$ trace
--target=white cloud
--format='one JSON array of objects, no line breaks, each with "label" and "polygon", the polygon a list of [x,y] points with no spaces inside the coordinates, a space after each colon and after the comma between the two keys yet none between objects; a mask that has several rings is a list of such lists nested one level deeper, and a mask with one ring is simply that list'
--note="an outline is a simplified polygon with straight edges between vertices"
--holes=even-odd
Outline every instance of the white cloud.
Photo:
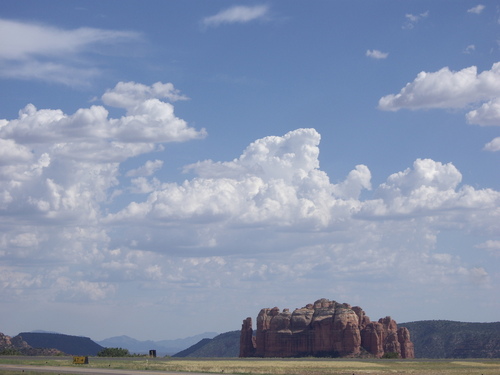
[{"label": "white cloud", "polygon": [[316,170],[319,166],[318,156],[319,152],[318,146],[321,138],[315,129],[298,129],[281,136],[269,136],[258,140],[249,145],[238,159],[228,162],[219,162],[215,163],[210,160],[186,166],[185,171],[191,170],[195,172],[201,177],[207,178],[216,177],[230,177],[250,174],[255,175],[266,180],[271,179],[283,179],[287,182],[304,179],[312,171]]},{"label": "white cloud", "polygon": [[406,20],[402,28],[405,29],[413,29],[418,22],[423,19],[427,18],[429,15],[429,11],[427,11],[416,15],[412,14],[406,14],[405,17]]},{"label": "white cloud", "polygon": [[479,14],[481,14],[485,7],[485,6],[480,4],[467,10],[468,13]]},{"label": "white cloud", "polygon": [[[386,181],[377,188],[375,195],[378,199],[364,202],[360,215],[369,217],[404,216],[408,217],[425,216],[430,217],[435,215],[440,217],[441,224],[460,227],[463,222],[478,220],[491,225],[499,213],[496,209],[492,210],[490,215],[474,219],[476,210],[481,211],[488,207],[495,207],[500,201],[500,193],[489,189],[478,190],[466,185],[458,188],[462,178],[461,174],[452,163],[444,164],[428,159],[417,159],[414,163],[413,168],[393,174]],[[471,217],[464,216],[464,210],[470,210]]]},{"label": "white cloud", "polygon": [[[60,110],[38,109],[30,103],[21,111],[18,119],[10,121],[0,128],[0,135],[5,138],[10,138],[21,144],[29,143],[50,144],[54,151],[58,153],[71,153],[71,149],[66,149],[68,144],[75,147],[72,158],[78,158],[95,157],[100,154],[103,160],[115,156],[119,158],[130,157],[136,152],[142,153],[144,149],[140,150],[139,143],[153,143],[176,142],[206,137],[205,129],[198,131],[189,127],[185,121],[175,116],[173,105],[155,98],[143,99],[138,95],[131,99],[136,93],[134,83],[124,83],[121,88],[126,87],[130,88],[131,93],[127,98],[125,90],[113,97],[112,103],[116,104],[120,98],[124,98],[121,105],[127,105],[127,115],[118,119],[108,118],[108,111],[102,106],[94,106],[77,110],[73,115],[66,115]],[[155,87],[163,85],[158,83],[149,87],[139,85],[149,93],[143,97],[148,97],[155,93]],[[175,92],[172,86],[166,84],[168,93]],[[163,90],[157,96],[167,96]],[[87,153],[77,153],[78,149]]]},{"label": "white cloud", "polygon": [[500,96],[488,102],[482,104],[480,108],[471,111],[466,114],[467,121],[471,124],[475,124],[485,126],[500,126]]},{"label": "white cloud", "polygon": [[57,291],[57,302],[66,301],[85,301],[89,300],[92,301],[103,300],[111,295],[115,292],[116,288],[114,285],[108,283],[83,280],[76,281],[68,277],[60,277],[56,280],[55,287]]},{"label": "white cloud", "polygon": [[[204,137],[206,133],[189,127],[184,120],[177,118],[174,114],[172,105],[156,99],[146,99],[141,103],[138,98],[136,106],[129,110],[130,114],[119,119],[109,118],[107,110],[102,105],[79,109],[72,115],[67,115],[61,110],[37,109],[30,104],[20,111],[18,119],[9,121],[3,120],[0,130],[1,159],[0,168],[0,206],[7,212],[31,212],[34,218],[39,216],[54,219],[97,220],[100,215],[100,204],[107,201],[114,193],[111,189],[118,184],[118,171],[120,163],[132,157],[158,149],[160,143],[186,141]],[[155,160],[130,173],[129,176],[149,175],[161,168],[163,161]],[[173,92],[173,86],[168,89]]]},{"label": "white cloud", "polygon": [[[330,183],[327,175],[319,169],[318,155],[319,134],[312,129],[299,129],[278,137],[267,137],[256,141],[249,146],[240,157],[230,162],[214,162],[209,160],[185,167],[199,176],[182,184],[162,184],[142,203],[134,202],[121,211],[108,216],[107,221],[111,224],[128,223],[149,226],[153,223],[162,222],[172,228],[177,227],[176,234],[184,232],[189,221],[201,223],[212,229],[189,236],[189,247],[209,248],[215,244],[220,248],[233,247],[226,231],[230,228],[273,227],[299,232],[306,238],[315,231],[330,231],[341,223],[351,222],[354,228],[356,219],[370,220],[399,217],[403,220],[422,217],[440,217],[438,226],[446,225],[459,227],[469,221],[475,225],[493,226],[498,214],[494,209],[490,214],[483,213],[480,219],[475,218],[477,210],[488,210],[500,203],[500,194],[492,190],[478,190],[466,185],[459,188],[463,176],[452,163],[444,164],[428,159],[416,160],[412,168],[392,175],[376,189],[374,200],[359,201],[361,191],[371,189],[371,174],[367,166],[361,165],[349,173],[345,181],[335,185]],[[152,229],[148,241],[157,236]]]},{"label": "white cloud", "polygon": [[157,170],[161,169],[163,165],[163,161],[161,160],[156,160],[154,161],[148,161],[142,166],[136,169],[130,170],[126,173],[127,178],[128,177],[141,177],[150,176],[154,174]]},{"label": "white cloud", "polygon": [[487,143],[484,147],[484,150],[489,151],[495,152],[500,151],[500,137],[496,137],[491,141]]},{"label": "white cloud", "polygon": [[376,59],[384,59],[388,57],[389,53],[382,52],[378,50],[367,50],[366,52],[366,56]]},{"label": "white cloud", "polygon": [[[500,125],[500,109],[499,105],[500,89],[500,61],[493,64],[491,70],[487,70],[477,74],[477,67],[473,66],[455,72],[446,67],[436,72],[422,72],[418,74],[414,81],[409,83],[397,94],[392,94],[382,97],[379,101],[378,108],[387,111],[397,111],[404,108],[413,110],[433,108],[466,108],[471,105],[476,105],[480,102],[484,102],[480,108],[468,112],[466,116],[468,122],[472,124],[485,125]],[[498,151],[497,140],[493,141],[484,146],[487,151]]]},{"label": "white cloud", "polygon": [[345,181],[333,186],[333,191],[335,195],[341,198],[348,199],[358,199],[363,189],[371,190],[371,173],[367,166],[363,165],[357,165],[354,170],[349,173]]},{"label": "white cloud", "polygon": [[[38,109],[30,105],[21,110],[18,119],[0,122],[0,283],[5,299],[40,305],[58,301],[58,309],[74,304],[87,309],[105,300],[110,309],[121,309],[121,297],[131,290],[140,290],[130,314],[140,316],[160,305],[162,314],[179,306],[198,306],[208,298],[219,307],[238,297],[246,309],[261,308],[249,297],[261,288],[267,288],[266,298],[275,301],[291,288],[302,302],[313,284],[319,295],[338,295],[350,302],[354,297],[375,305],[380,301],[375,291],[388,288],[413,300],[422,296],[417,290],[424,285],[426,295],[431,291],[442,297],[478,285],[489,285],[497,280],[489,265],[470,264],[466,255],[462,258],[440,242],[442,233],[453,230],[464,236],[471,234],[487,247],[500,231],[500,192],[490,189],[477,189],[462,183],[462,175],[455,165],[427,159],[418,159],[408,168],[390,175],[385,182],[372,188],[372,173],[367,165],[358,165],[337,183],[332,183],[319,162],[321,135],[314,129],[297,129],[282,135],[265,137],[250,143],[235,159],[227,161],[205,160],[185,166],[196,176],[181,183],[163,181],[153,176],[166,161],[142,155],[156,150],[164,132],[155,119],[165,118],[163,127],[176,126],[180,122],[170,111],[174,106],[159,100],[179,95],[173,86],[160,85],[165,91],[132,83],[128,85],[117,85],[115,102],[125,107],[127,114],[121,118],[111,118],[103,106],[85,107],[68,116],[61,110]],[[190,138],[178,131],[171,141],[200,138],[203,134],[194,130]],[[123,136],[127,123],[137,121],[133,128],[140,136]],[[109,201],[119,189],[121,196],[114,202]],[[93,314],[75,312],[82,319]],[[120,178],[120,170],[131,178]],[[459,249],[465,253],[478,249]],[[356,290],[368,291],[358,296]],[[129,160],[140,155],[142,160]]]},{"label": "white cloud", "polygon": [[0,166],[10,166],[23,163],[31,160],[33,156],[28,148],[18,144],[14,141],[10,139],[4,139],[0,138]]},{"label": "white cloud", "polygon": [[453,164],[449,163],[444,165],[440,162],[436,162],[430,159],[417,159],[413,165],[413,169],[408,168],[404,171],[393,174],[387,179],[387,183],[381,186],[389,186],[396,189],[406,195],[415,188],[419,188],[423,186],[431,186],[441,190],[455,189],[462,180],[462,176]]},{"label": "white cloud", "polygon": [[485,242],[477,245],[476,244],[476,248],[488,251],[489,252],[493,255],[496,256],[500,256],[500,240],[489,240]]},{"label": "white cloud", "polygon": [[470,54],[475,51],[475,45],[471,44],[472,45],[468,45],[464,50],[463,53],[466,54]]},{"label": "white cloud", "polygon": [[62,84],[69,86],[87,86],[90,80],[94,79],[100,75],[101,71],[91,66],[81,67],[76,67],[64,62],[50,62],[30,60],[30,61],[0,61],[0,76],[4,78],[11,78],[25,80],[37,80]]},{"label": "white cloud", "polygon": [[216,27],[223,24],[242,23],[247,23],[251,21],[258,20],[264,20],[268,17],[269,13],[269,7],[266,5],[244,6],[238,5],[240,6],[234,6],[227,9],[221,11],[215,15],[204,18],[202,22],[204,26]]},{"label": "white cloud", "polygon": [[468,105],[479,101],[492,99],[500,95],[500,63],[495,63],[490,70],[484,71],[479,74],[477,72],[477,67],[473,66],[464,69],[457,72],[451,71],[447,66],[436,72],[423,72],[419,73],[413,82],[409,83],[397,94],[392,94],[382,97],[379,101],[379,108],[383,110],[396,111],[403,108],[412,109],[439,108],[462,108]]},{"label": "white cloud", "polygon": [[[329,221],[332,189],[325,173],[319,170],[318,154],[319,134],[313,129],[299,129],[288,133],[281,137],[273,136],[260,139],[249,145],[240,157],[230,162],[220,162],[206,161],[187,166],[186,169],[197,173],[199,177],[180,186],[176,184],[168,184],[159,191],[153,192],[147,201],[140,204],[134,203],[121,212],[111,216],[110,220],[131,220],[148,217],[153,220],[183,220],[191,217],[200,220],[207,218],[216,221],[230,220],[246,224],[267,222],[282,226],[289,226],[304,221],[314,225],[324,225]],[[354,182],[344,189],[348,195],[348,189],[354,190],[354,195],[359,194],[360,186],[364,186],[368,183],[364,181],[360,183]]]},{"label": "white cloud", "polygon": [[172,102],[180,100],[188,100],[186,96],[180,94],[179,90],[176,89],[172,83],[165,83],[157,82],[150,86],[133,82],[119,82],[113,89],[107,90],[101,99],[107,105],[120,108],[131,108],[149,99],[167,99]]},{"label": "white cloud", "polygon": [[166,103],[156,99],[149,99],[132,108],[128,108],[127,115],[112,123],[113,127],[113,136],[119,140],[130,143],[135,142],[176,142],[203,138],[207,135],[205,129],[198,131],[192,128],[188,127],[186,122],[174,115],[174,107],[170,103]]},{"label": "white cloud", "polygon": [[158,190],[161,185],[159,181],[155,178],[149,180],[144,177],[137,177],[139,178],[132,179],[131,184],[132,185],[130,189],[131,192],[139,194],[145,194],[150,193],[156,190]]},{"label": "white cloud", "polygon": [[0,58],[8,60],[28,60],[34,56],[48,56],[53,55],[60,56],[68,54],[74,54],[96,43],[107,43],[139,37],[137,33],[131,32],[84,28],[69,30],[64,30],[44,25],[0,19],[0,31],[4,37],[0,43]]},{"label": "white cloud", "polygon": [[34,79],[71,85],[85,85],[89,79],[100,75],[100,70],[82,57],[84,53],[93,53],[98,52],[100,47],[113,44],[140,40],[140,34],[135,32],[97,29],[91,28],[82,28],[70,30],[61,29],[41,24],[0,19],[0,34],[3,36],[0,41],[0,76],[9,78],[24,79]]}]

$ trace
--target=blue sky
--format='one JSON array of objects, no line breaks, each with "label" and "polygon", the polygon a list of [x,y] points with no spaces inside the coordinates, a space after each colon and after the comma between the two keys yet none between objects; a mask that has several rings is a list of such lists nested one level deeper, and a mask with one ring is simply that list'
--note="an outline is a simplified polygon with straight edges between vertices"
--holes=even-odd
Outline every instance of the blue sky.
[{"label": "blue sky", "polygon": [[3,1],[0,13],[0,294],[3,333],[9,334],[38,329],[89,336],[97,340],[124,334],[140,339],[172,339],[210,331],[224,332],[239,329],[243,318],[256,316],[261,307],[299,308],[322,297],[361,306],[373,320],[389,315],[399,322],[429,319],[497,321],[500,302],[495,292],[500,285],[500,180],[498,171],[500,138],[500,9],[495,1],[243,1],[101,1]]}]

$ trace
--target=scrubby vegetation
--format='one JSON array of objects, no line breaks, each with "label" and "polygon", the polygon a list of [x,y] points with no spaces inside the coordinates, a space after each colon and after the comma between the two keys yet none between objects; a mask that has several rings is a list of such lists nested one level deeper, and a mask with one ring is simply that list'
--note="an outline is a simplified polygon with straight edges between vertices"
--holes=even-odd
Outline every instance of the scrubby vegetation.
[{"label": "scrubby vegetation", "polygon": [[0,355],[6,355],[10,356],[15,355],[19,355],[23,354],[17,349],[13,348],[4,348],[0,350]]},{"label": "scrubby vegetation", "polygon": [[127,357],[131,356],[129,351],[128,349],[118,348],[106,348],[97,353],[98,358],[99,357]]},{"label": "scrubby vegetation", "polygon": [[409,329],[411,335],[411,339],[414,344],[416,358],[500,358],[500,322],[486,323],[472,323],[441,320],[430,320],[398,324]]}]

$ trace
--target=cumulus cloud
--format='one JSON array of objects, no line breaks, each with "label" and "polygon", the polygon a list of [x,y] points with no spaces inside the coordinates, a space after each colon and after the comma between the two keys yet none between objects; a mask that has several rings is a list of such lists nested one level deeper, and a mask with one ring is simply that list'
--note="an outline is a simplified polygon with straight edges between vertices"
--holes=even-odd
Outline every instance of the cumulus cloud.
[{"label": "cumulus cloud", "polygon": [[156,160],[154,161],[148,161],[142,166],[136,169],[130,170],[126,173],[127,178],[128,177],[141,177],[150,176],[153,174],[163,166],[163,161],[161,160]]},{"label": "cumulus cloud", "polygon": [[[38,109],[30,104],[20,111],[18,118],[10,121],[4,120],[0,128],[1,158],[0,169],[1,207],[11,212],[22,209],[27,210],[33,214],[52,218],[77,217],[98,219],[99,213],[99,203],[108,200],[109,190],[117,184],[119,164],[129,158],[156,150],[161,143],[186,141],[204,137],[206,133],[189,127],[185,121],[176,117],[173,112],[173,106],[157,99],[144,99],[141,103],[138,98],[135,106],[129,110],[130,114],[119,119],[109,118],[107,110],[101,106],[94,106],[77,110],[73,115],[67,115],[62,110]],[[148,175],[160,168],[163,162],[156,160],[132,172],[128,176]],[[174,89],[169,87],[170,92]]]},{"label": "cumulus cloud", "polygon": [[266,5],[256,5],[254,6],[234,6],[227,9],[223,10],[216,14],[212,16],[207,17],[203,19],[202,24],[207,27],[215,27],[219,26],[223,24],[242,23],[247,23],[251,21],[258,20],[264,20],[269,14],[269,7]]},{"label": "cumulus cloud", "polygon": [[462,108],[470,104],[480,101],[492,99],[500,95],[500,63],[495,63],[490,70],[484,71],[478,74],[477,67],[473,66],[455,72],[446,67],[436,72],[422,72],[418,74],[414,81],[409,83],[397,94],[392,94],[382,97],[379,101],[379,109],[393,111],[405,108],[410,109],[441,108]]},{"label": "cumulus cloud", "polygon": [[[350,172],[345,180],[333,185],[326,174],[319,169],[319,134],[313,129],[299,129],[280,136],[265,137],[250,144],[239,158],[226,162],[216,162],[209,160],[186,166],[186,170],[197,173],[198,177],[180,184],[162,184],[142,203],[134,202],[122,210],[107,217],[107,222],[112,224],[127,223],[151,226],[147,223],[162,222],[181,231],[188,221],[203,222],[209,229],[189,238],[190,247],[210,248],[216,244],[220,249],[227,245],[225,229],[236,227],[273,227],[301,232],[328,231],[340,223],[359,219],[370,220],[381,218],[415,218],[425,216],[447,217],[443,221],[455,222],[459,226],[465,211],[473,212],[497,205],[500,199],[499,193],[492,190],[477,190],[467,185],[460,187],[462,175],[452,163],[444,164],[428,159],[417,159],[412,167],[392,175],[375,190],[375,199],[360,201],[361,190],[371,190],[371,174],[367,166],[360,165]],[[497,212],[490,215],[483,215],[482,220],[492,226]],[[148,234],[149,241],[157,235]]]},{"label": "cumulus cloud", "polygon": [[8,78],[25,79],[34,79],[60,83],[68,85],[84,85],[89,79],[100,75],[100,70],[95,65],[85,61],[84,54],[97,52],[100,47],[118,43],[128,43],[139,40],[141,36],[137,32],[86,28],[81,28],[69,30],[57,28],[41,24],[26,22],[0,19],[0,32],[3,37],[0,41],[0,76]]},{"label": "cumulus cloud", "polygon": [[500,97],[499,97],[492,100],[482,104],[480,108],[471,111],[466,114],[467,121],[471,124],[475,124],[483,126],[500,126]]},{"label": "cumulus cloud", "polygon": [[404,171],[393,174],[388,178],[387,183],[381,186],[389,186],[396,189],[406,195],[413,189],[423,186],[433,186],[440,190],[455,189],[462,179],[462,175],[452,163],[444,164],[429,159],[417,159],[413,165],[413,169],[408,168]]},{"label": "cumulus cloud", "polygon": [[354,170],[352,170],[344,181],[338,184],[333,186],[333,191],[335,195],[341,198],[352,199],[358,199],[363,189],[371,190],[371,173],[367,166],[363,165],[357,165]]},{"label": "cumulus cloud", "polygon": [[[462,175],[455,165],[427,159],[418,159],[410,166],[387,177],[384,183],[372,187],[372,173],[367,165],[357,165],[345,176],[337,176],[334,184],[320,165],[320,134],[311,127],[254,140],[232,160],[204,160],[184,166],[195,176],[180,183],[162,180],[154,175],[167,161],[143,155],[158,149],[159,143],[201,138],[205,134],[190,128],[172,113],[173,105],[161,99],[176,100],[180,94],[171,86],[162,84],[155,87],[129,83],[108,91],[102,102],[123,106],[127,113],[121,118],[111,118],[104,105],[83,108],[70,115],[61,110],[38,109],[30,105],[21,110],[17,119],[0,121],[0,283],[5,300],[35,303],[71,302],[90,307],[102,300],[114,306],[131,287],[142,291],[133,309],[138,314],[151,310],[151,303],[175,309],[181,304],[197,306],[208,298],[221,302],[237,298],[248,304],[245,308],[254,309],[250,297],[255,289],[266,288],[272,301],[291,288],[301,297],[308,294],[312,285],[323,295],[350,296],[356,290],[369,290],[363,299],[386,287],[397,288],[398,293],[414,292],[416,285],[442,293],[491,283],[495,277],[488,268],[470,264],[439,242],[441,233],[449,230],[474,235],[480,249],[495,246],[500,220],[500,192],[490,189],[479,189],[462,183]],[[126,128],[132,121],[134,133]],[[169,138],[163,135],[172,127]],[[332,283],[317,283],[328,278]]]},{"label": "cumulus cloud", "polygon": [[[467,121],[472,124],[485,125],[500,125],[500,62],[493,64],[492,68],[478,74],[477,67],[473,66],[455,72],[446,67],[436,72],[422,72],[418,74],[414,81],[409,83],[396,94],[386,95],[379,100],[378,108],[387,111],[397,111],[404,108],[413,110],[433,108],[465,108],[483,102],[480,108],[471,111],[466,114]],[[485,146],[485,150],[492,151],[498,151],[497,141],[493,140]]]},{"label": "cumulus cloud", "polygon": [[288,182],[306,177],[310,172],[316,170],[319,166],[318,156],[319,150],[320,135],[315,129],[298,129],[281,136],[269,136],[258,140],[249,145],[238,159],[228,162],[213,162],[209,160],[199,163],[186,166],[185,171],[191,170],[205,178],[224,176],[240,176],[246,174],[256,175],[267,180],[271,178],[281,178]]},{"label": "cumulus cloud", "polygon": [[165,83],[157,82],[150,86],[133,82],[118,82],[115,88],[107,90],[101,98],[105,105],[121,108],[131,108],[149,99],[166,99],[172,102],[180,100],[187,100],[188,98],[177,90],[172,83]]},{"label": "cumulus cloud", "polygon": [[496,137],[491,141],[487,143],[484,147],[484,150],[489,151],[495,152],[500,151],[500,137]]},{"label": "cumulus cloud", "polygon": [[478,5],[467,10],[468,13],[479,14],[483,13],[482,12],[485,8],[485,6],[481,4],[478,4]]},{"label": "cumulus cloud", "polygon": [[[18,119],[10,121],[0,128],[0,136],[12,139],[21,144],[35,143],[40,144],[51,144],[54,150],[59,153],[66,153],[71,152],[65,146],[69,143],[75,143],[77,148],[94,152],[86,154],[93,159],[98,154],[102,154],[103,158],[114,155],[119,158],[130,157],[136,152],[143,152],[136,144],[145,143],[158,143],[186,141],[192,139],[203,138],[206,134],[205,130],[198,131],[189,127],[185,121],[175,116],[173,105],[154,98],[141,100],[138,96],[135,100],[131,99],[136,93],[134,82],[120,86],[123,91],[110,102],[117,104],[118,98],[124,98],[120,105],[127,106],[127,115],[118,119],[108,118],[109,113],[104,107],[95,105],[88,108],[79,109],[72,115],[67,115],[60,110],[38,109],[30,104],[20,111]],[[130,89],[131,93],[127,98],[124,86]],[[74,153],[75,158],[87,157],[82,154]],[[149,90],[154,93],[155,84]],[[163,91],[157,96],[166,96]]]},{"label": "cumulus cloud", "polygon": [[366,56],[376,59],[385,59],[388,57],[389,53],[382,52],[378,50],[367,50],[366,52]]},{"label": "cumulus cloud", "polygon": [[[413,168],[409,168],[404,171],[393,174],[382,184],[377,188],[375,196],[380,198],[365,202],[360,213],[363,215],[384,217],[388,215],[403,216],[437,215],[446,217],[446,220],[454,221],[460,217],[465,218],[462,214],[462,210],[480,211],[488,207],[494,207],[500,200],[500,193],[489,189],[478,190],[466,185],[458,188],[463,176],[452,163],[444,164],[428,159],[417,159],[414,163]],[[487,222],[492,222],[498,213],[494,210],[489,217],[482,217]],[[452,212],[457,209],[458,214]]]},{"label": "cumulus cloud", "polygon": [[[168,184],[161,190],[151,194],[147,201],[140,204],[134,203],[122,211],[109,217],[112,221],[145,219],[170,221],[191,218],[202,220],[224,221],[229,220],[243,224],[268,222],[280,226],[295,225],[300,222],[305,222],[309,225],[325,225],[329,222],[332,190],[326,174],[319,170],[318,156],[320,135],[313,129],[299,129],[288,133],[281,137],[271,136],[256,141],[248,146],[239,158],[229,162],[214,162],[209,160],[186,166],[184,170],[195,172],[199,177],[180,185]],[[365,182],[352,184],[344,189],[348,195],[350,189],[355,191],[351,194],[356,195]]]},{"label": "cumulus cloud", "polygon": [[28,148],[18,144],[14,141],[10,139],[4,139],[0,138],[0,168],[2,165],[6,166],[20,164],[27,161],[31,160],[33,156]]}]

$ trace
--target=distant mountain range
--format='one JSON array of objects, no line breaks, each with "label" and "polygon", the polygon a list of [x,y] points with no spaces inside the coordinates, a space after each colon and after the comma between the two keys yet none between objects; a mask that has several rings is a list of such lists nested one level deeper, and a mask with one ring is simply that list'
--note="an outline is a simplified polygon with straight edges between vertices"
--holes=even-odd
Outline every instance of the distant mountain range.
[{"label": "distant mountain range", "polygon": [[121,348],[128,349],[130,353],[141,354],[145,354],[149,353],[149,350],[156,350],[158,356],[173,355],[197,343],[203,339],[211,339],[218,334],[214,332],[207,332],[189,337],[180,339],[153,341],[152,340],[142,341],[137,340],[128,336],[118,336],[105,339],[101,341],[97,341],[98,344],[104,347],[115,348]]},{"label": "distant mountain range", "polygon": [[[32,348],[54,348],[66,354],[94,356],[105,347],[129,349],[129,353],[146,354],[152,349],[156,350],[158,356],[171,355],[175,357],[207,358],[212,357],[238,357],[240,331],[232,331],[217,335],[212,331],[182,339],[154,341],[141,341],[125,336],[118,336],[95,342],[89,338],[85,337],[43,332],[37,332],[24,332],[13,338],[0,334],[0,353],[6,349],[19,349],[22,353],[31,354],[26,351],[26,343]],[[409,329],[415,348],[415,358],[500,358],[500,322],[488,323],[470,323],[451,321],[438,320],[434,321],[421,321],[397,324]]]}]

